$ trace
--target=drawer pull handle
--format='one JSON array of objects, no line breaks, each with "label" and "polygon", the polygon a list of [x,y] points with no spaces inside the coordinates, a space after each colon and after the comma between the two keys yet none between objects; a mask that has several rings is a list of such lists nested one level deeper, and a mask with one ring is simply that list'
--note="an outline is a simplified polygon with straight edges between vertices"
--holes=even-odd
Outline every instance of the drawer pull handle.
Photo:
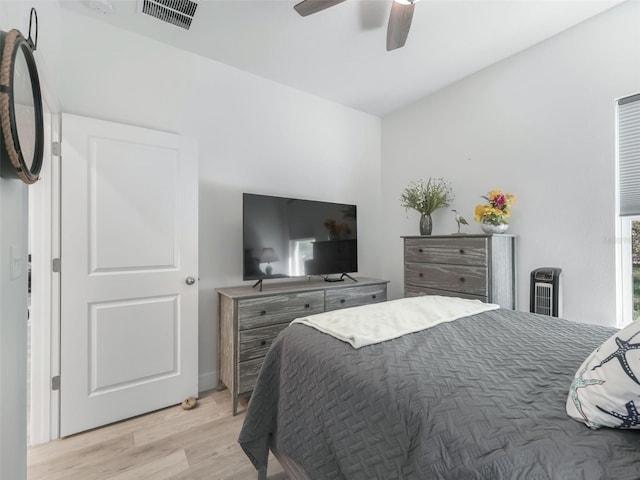
[{"label": "drawer pull handle", "polygon": [[377,297],[376,294],[374,294],[370,297],[373,299],[377,299],[375,298]]},{"label": "drawer pull handle", "polygon": [[465,250],[464,249],[460,249],[459,252],[461,254],[465,254]]},{"label": "drawer pull handle", "polygon": [[421,272],[417,275],[419,275],[419,277],[423,277],[425,275]]},{"label": "drawer pull handle", "polygon": [[265,344],[267,343],[266,340],[262,340],[260,344],[261,344],[261,346],[267,345]]},{"label": "drawer pull handle", "polygon": [[424,250],[421,248],[417,251],[419,251],[419,253],[423,253]]},{"label": "drawer pull handle", "polygon": [[266,315],[267,311],[266,313],[266,310],[262,310],[260,313],[260,315]]},{"label": "drawer pull handle", "polygon": [[464,283],[465,282],[465,278],[463,277],[462,276],[459,280]]},{"label": "drawer pull handle", "polygon": [[309,307],[310,309],[310,303],[309,305],[308,303],[304,305],[304,308],[308,309]]},{"label": "drawer pull handle", "polygon": [[347,301],[344,299],[340,299],[340,303],[344,303]]}]

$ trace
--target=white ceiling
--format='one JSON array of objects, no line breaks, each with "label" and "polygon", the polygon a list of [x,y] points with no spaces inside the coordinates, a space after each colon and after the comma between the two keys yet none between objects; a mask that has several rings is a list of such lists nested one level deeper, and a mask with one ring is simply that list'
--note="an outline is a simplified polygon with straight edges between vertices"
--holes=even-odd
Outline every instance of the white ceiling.
[{"label": "white ceiling", "polygon": [[[304,19],[293,10],[296,0],[200,0],[191,29],[185,30],[138,12],[138,3],[134,0],[61,0],[63,6],[121,27],[292,87],[380,117],[462,78],[531,46],[624,1],[623,0],[423,0],[416,4],[412,27],[405,47],[391,52],[386,52],[386,26],[392,0],[350,0]],[[104,15],[90,8],[91,3],[111,1],[113,14]]]}]

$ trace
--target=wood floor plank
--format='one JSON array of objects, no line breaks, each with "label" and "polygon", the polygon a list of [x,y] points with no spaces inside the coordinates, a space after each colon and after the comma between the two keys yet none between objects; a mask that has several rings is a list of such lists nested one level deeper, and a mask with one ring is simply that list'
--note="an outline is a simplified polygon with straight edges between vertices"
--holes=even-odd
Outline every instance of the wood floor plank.
[{"label": "wood floor plank", "polygon": [[149,462],[116,475],[108,477],[106,480],[166,480],[172,477],[173,475],[187,471],[190,467],[184,450],[178,450],[155,461]]},{"label": "wood floor plank", "polygon": [[[92,442],[78,449],[74,441],[74,449],[64,450],[65,440],[59,440],[37,447],[39,452],[35,455],[31,448],[28,452],[28,457],[32,458],[32,462],[28,467],[28,478],[54,480],[80,479],[85,480],[100,480],[104,478],[102,469],[91,467],[102,464],[106,464],[113,458],[120,458],[132,450],[134,446],[132,433],[128,433],[115,438],[106,437],[105,441],[101,443]],[[48,445],[52,446],[50,452],[44,447]]]},{"label": "wood floor plank", "polygon": [[[140,480],[144,479],[163,480],[253,480],[258,477],[255,469],[236,441],[244,418],[244,412],[236,416],[231,416],[231,399],[228,391],[213,391],[203,393],[196,408],[186,411],[176,406],[28,449],[28,480]],[[271,455],[268,473],[269,480],[288,480],[278,462]],[[247,400],[242,400],[244,408]]]},{"label": "wood floor plank", "polygon": [[182,410],[179,414],[166,418],[160,423],[156,423],[142,427],[133,432],[135,446],[141,446],[161,440],[174,434],[179,431],[183,431],[223,418],[231,416],[232,410],[230,405],[228,409],[221,409],[219,405],[212,402],[208,402],[198,406],[193,410]]},{"label": "wood floor plank", "polygon": [[[28,457],[28,467],[40,462],[46,462],[59,456],[59,451],[68,454],[74,451],[80,452],[89,446],[103,443],[110,439],[119,438],[126,434],[130,434],[151,426],[161,424],[186,412],[179,406],[174,406],[119,422],[44,444],[29,448]],[[229,393],[226,391],[216,392],[211,391],[204,395],[199,401],[199,406],[205,407],[210,404],[217,410],[222,412],[226,409],[230,411]]]}]

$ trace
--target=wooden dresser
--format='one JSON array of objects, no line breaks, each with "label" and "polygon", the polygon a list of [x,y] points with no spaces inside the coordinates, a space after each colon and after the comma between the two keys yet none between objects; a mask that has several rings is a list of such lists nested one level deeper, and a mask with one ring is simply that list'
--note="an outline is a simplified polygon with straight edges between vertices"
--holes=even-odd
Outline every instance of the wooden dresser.
[{"label": "wooden dresser", "polygon": [[265,355],[276,336],[295,318],[338,309],[386,301],[387,297],[387,281],[377,279],[357,278],[357,283],[347,279],[343,282],[329,282],[310,280],[276,283],[264,283],[262,291],[248,286],[224,288],[217,289],[219,304],[219,317],[218,374],[219,382],[227,387],[232,394],[233,416],[237,413],[238,397],[251,393],[263,362]]},{"label": "wooden dresser", "polygon": [[405,297],[431,294],[476,299],[497,304],[504,308],[516,309],[516,283],[515,279],[516,245],[516,237],[512,235],[483,235],[404,236],[404,291]]}]

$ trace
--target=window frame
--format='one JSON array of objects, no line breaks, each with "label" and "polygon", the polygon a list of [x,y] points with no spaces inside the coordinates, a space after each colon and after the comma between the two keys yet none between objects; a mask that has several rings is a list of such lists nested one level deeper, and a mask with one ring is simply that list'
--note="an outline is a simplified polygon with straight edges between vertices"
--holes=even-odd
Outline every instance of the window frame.
[{"label": "window frame", "polygon": [[616,186],[615,209],[618,220],[616,224],[616,247],[615,252],[617,269],[617,286],[616,290],[617,304],[617,319],[618,327],[623,327],[634,321],[633,315],[634,311],[633,268],[632,243],[632,221],[640,221],[640,213],[621,215],[621,170],[620,166],[621,160],[620,152],[621,148],[620,129],[620,106],[632,102],[639,101],[640,92],[615,99],[615,182]]},{"label": "window frame", "polygon": [[634,292],[633,289],[633,267],[631,242],[632,226],[632,221],[640,221],[640,216],[619,216],[619,230],[618,255],[619,259],[618,263],[619,289],[618,287],[619,306],[618,327],[622,328],[630,323],[634,320],[633,315]]}]

